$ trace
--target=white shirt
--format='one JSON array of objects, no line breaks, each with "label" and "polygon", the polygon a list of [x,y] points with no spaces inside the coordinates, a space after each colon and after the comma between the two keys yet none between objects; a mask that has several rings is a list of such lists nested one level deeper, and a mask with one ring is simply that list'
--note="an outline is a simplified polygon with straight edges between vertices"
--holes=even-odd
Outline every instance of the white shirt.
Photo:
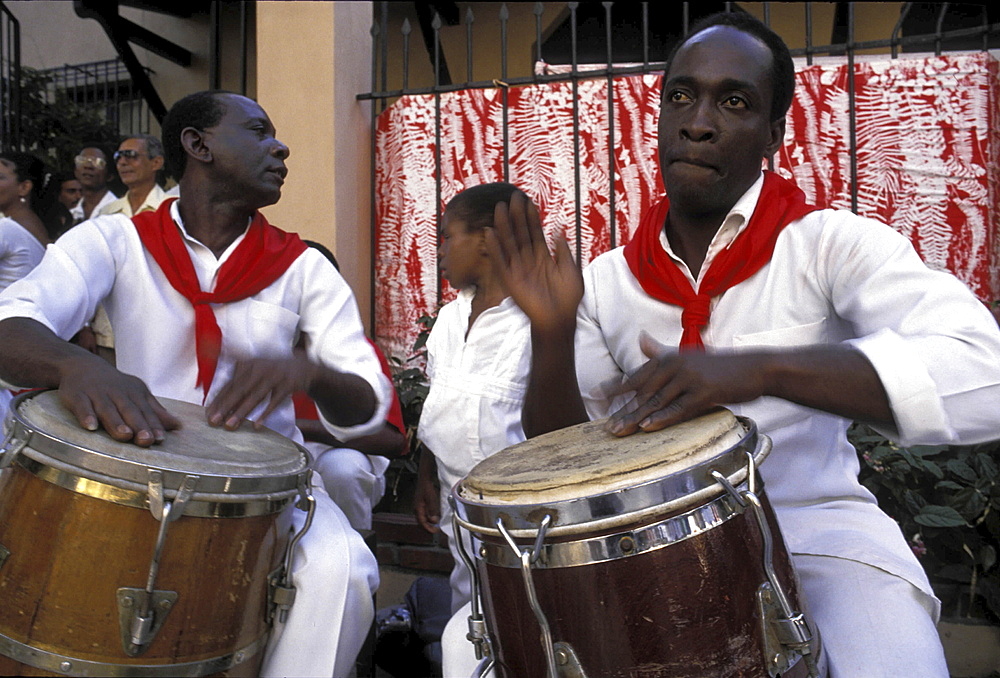
[{"label": "white shirt", "polygon": [[41,261],[45,251],[45,246],[31,233],[17,222],[8,217],[1,217],[0,222],[0,291],[27,274]]},{"label": "white shirt", "polygon": [[[157,263],[143,247],[132,221],[120,215],[96,217],[73,228],[49,248],[41,264],[29,275],[0,294],[0,318],[24,316],[44,324],[65,340],[73,336],[93,314],[98,303],[103,302],[115,331],[117,366],[121,371],[141,377],[154,395],[201,404],[204,395],[196,383],[194,312],[190,303],[170,285]],[[372,433],[382,425],[389,404],[387,384],[376,355],[364,337],[357,306],[349,286],[320,252],[308,248],[279,279],[253,297],[226,304],[212,304],[224,340],[208,403],[230,379],[236,361],[243,357],[290,357],[301,333],[307,337],[306,350],[310,359],[341,371],[357,374],[371,384],[380,403],[369,422],[353,427],[338,427],[323,421],[332,434],[343,440]],[[218,258],[206,247],[186,234],[175,202],[170,213],[179,226],[202,289],[214,290],[219,270],[245,236],[245,232]],[[301,443],[290,398],[264,422],[271,428]],[[263,411],[263,404],[249,416],[254,419]]]},{"label": "white shirt", "polygon": [[[92,218],[101,214],[102,208],[117,200],[117,196],[108,189],[94,208],[90,216]],[[74,223],[80,223],[85,219],[83,205],[83,197],[80,201],[69,210],[74,219]]]},{"label": "white shirt", "polygon": [[[905,238],[883,224],[844,211],[824,210],[811,213],[786,227],[779,236],[771,262],[747,280],[712,300],[711,320],[701,335],[708,351],[734,351],[840,343],[851,343],[871,361],[886,389],[899,431],[883,431],[903,444],[970,443],[1000,438],[996,407],[1000,400],[1000,331],[986,308],[953,276],[926,268]],[[760,470],[777,513],[791,552],[844,557],[874,565],[903,577],[930,593],[923,571],[899,534],[897,525],[877,508],[874,497],[857,482],[858,460],[845,435],[849,420],[766,396],[750,403],[730,406],[734,413],[752,418],[775,445]],[[661,343],[676,348],[681,337],[681,309],[648,297],[628,268],[621,247],[597,258],[584,270],[585,294],[577,315],[576,358],[579,382],[590,416],[597,419],[616,410],[625,401],[608,402],[600,385],[633,372],[647,361],[639,347],[639,331],[645,330]],[[736,204],[711,244],[701,274],[743,228],[758,200],[762,178]],[[670,252],[665,236],[660,242]]]},{"label": "white shirt", "polygon": [[154,183],[154,185],[143,201],[138,210],[133,213],[129,199],[130,190],[122,197],[108,203],[96,210],[94,216],[101,215],[122,214],[128,217],[147,211],[155,211],[166,198],[170,197],[159,185]]},{"label": "white shirt", "polygon": [[475,464],[502,449],[525,439],[520,418],[530,367],[530,322],[510,296],[497,306],[484,310],[469,329],[474,287],[461,290],[457,298],[441,308],[427,342],[430,389],[422,410],[418,436],[436,457],[443,492],[465,477]]}]

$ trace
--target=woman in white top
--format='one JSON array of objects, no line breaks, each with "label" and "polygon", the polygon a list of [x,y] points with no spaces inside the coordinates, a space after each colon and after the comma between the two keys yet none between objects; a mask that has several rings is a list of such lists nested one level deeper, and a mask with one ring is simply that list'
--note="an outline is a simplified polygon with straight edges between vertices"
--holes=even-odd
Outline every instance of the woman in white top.
[{"label": "woman in white top", "polygon": [[45,226],[35,211],[37,196],[41,194],[44,175],[42,163],[31,155],[17,152],[0,153],[0,211],[4,216],[0,221],[0,291],[25,275],[40,262],[49,240]]},{"label": "woman in white top", "polygon": [[[5,152],[0,155],[0,214],[5,215],[0,218],[0,292],[32,270],[41,260],[49,240],[46,228],[34,209],[37,197],[42,191],[44,180],[44,166],[39,160],[25,153]],[[0,430],[12,395],[0,381]]]}]

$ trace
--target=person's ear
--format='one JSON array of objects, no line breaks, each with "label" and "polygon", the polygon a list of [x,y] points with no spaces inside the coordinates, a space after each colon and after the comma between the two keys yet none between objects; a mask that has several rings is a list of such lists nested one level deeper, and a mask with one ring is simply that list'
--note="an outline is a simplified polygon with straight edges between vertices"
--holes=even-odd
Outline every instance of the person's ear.
[{"label": "person's ear", "polygon": [[784,139],[786,127],[785,122],[785,117],[779,119],[771,122],[770,129],[770,136],[768,144],[766,148],[766,157],[770,158],[780,149]]},{"label": "person's ear", "polygon": [[24,199],[31,194],[33,187],[33,181],[29,179],[19,182],[17,192],[19,198]]},{"label": "person's ear", "polygon": [[206,143],[206,136],[203,131],[193,127],[185,127],[180,134],[180,140],[182,148],[189,158],[204,163],[208,163],[212,162],[212,154],[211,150]]},{"label": "person's ear", "polygon": [[151,159],[152,164],[155,171],[159,171],[163,168],[164,164],[164,156],[159,156]]}]

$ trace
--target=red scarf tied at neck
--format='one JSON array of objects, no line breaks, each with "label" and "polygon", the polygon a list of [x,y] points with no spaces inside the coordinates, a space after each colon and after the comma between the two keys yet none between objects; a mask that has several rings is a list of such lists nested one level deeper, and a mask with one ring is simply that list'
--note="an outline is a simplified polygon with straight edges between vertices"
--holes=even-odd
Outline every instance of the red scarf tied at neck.
[{"label": "red scarf tied at neck", "polygon": [[709,323],[711,299],[749,278],[770,261],[779,234],[788,224],[819,208],[806,203],[804,194],[794,183],[766,170],[760,197],[748,224],[729,246],[718,253],[705,273],[697,294],[681,269],[660,244],[660,233],[664,230],[670,202],[665,197],[645,212],[633,237],[624,249],[624,255],[630,269],[646,293],[659,301],[682,307],[682,333],[680,349],[705,350],[700,331]]},{"label": "red scarf tied at neck", "polygon": [[179,228],[170,215],[170,206],[175,200],[165,200],[155,212],[145,212],[132,217],[141,241],[163,272],[173,288],[192,304],[195,314],[195,333],[198,373],[196,385],[201,387],[206,399],[213,380],[222,346],[222,334],[210,304],[230,303],[254,296],[277,280],[308,246],[295,234],[287,233],[269,224],[260,212],[255,212],[244,238],[220,268],[214,292],[203,292]]}]

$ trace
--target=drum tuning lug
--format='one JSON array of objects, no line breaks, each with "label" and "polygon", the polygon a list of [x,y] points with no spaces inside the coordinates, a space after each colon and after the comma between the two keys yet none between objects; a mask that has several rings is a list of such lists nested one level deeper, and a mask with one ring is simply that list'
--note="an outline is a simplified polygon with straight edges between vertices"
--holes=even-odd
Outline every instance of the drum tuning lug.
[{"label": "drum tuning lug", "polygon": [[160,630],[166,618],[178,599],[178,592],[155,589],[151,594],[141,588],[120,587],[117,591],[117,599],[122,646],[126,654],[131,657],[139,656],[146,651]]},{"label": "drum tuning lug", "polygon": [[11,551],[1,544],[0,545],[0,568],[2,568],[4,564],[10,555]]},{"label": "drum tuning lug", "polygon": [[16,457],[27,444],[31,436],[31,432],[27,430],[24,439],[17,439],[15,427],[11,424],[10,430],[0,446],[0,471],[10,465]]},{"label": "drum tuning lug", "polygon": [[558,678],[586,678],[586,675],[575,652],[570,644],[563,642],[557,642],[553,645],[556,661]]},{"label": "drum tuning lug", "polygon": [[69,673],[73,667],[72,662],[68,661],[62,661],[59,665],[60,670],[65,673]]}]

